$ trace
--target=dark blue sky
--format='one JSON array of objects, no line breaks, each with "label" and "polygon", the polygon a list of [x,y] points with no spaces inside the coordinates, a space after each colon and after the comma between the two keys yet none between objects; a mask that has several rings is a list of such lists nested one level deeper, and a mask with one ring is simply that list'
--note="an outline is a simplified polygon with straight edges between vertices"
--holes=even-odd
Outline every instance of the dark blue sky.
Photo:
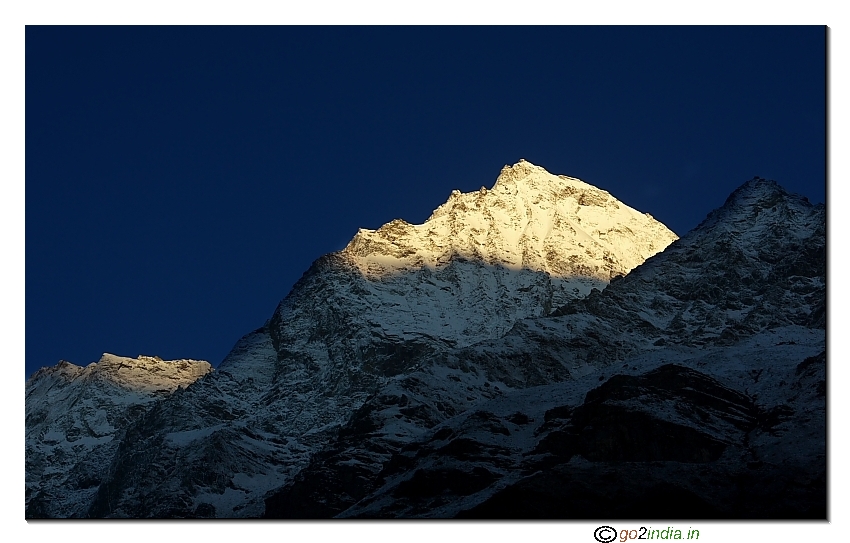
[{"label": "dark blue sky", "polygon": [[755,175],[770,178],[818,203],[825,199],[825,31],[823,27],[453,27],[442,28],[248,27],[26,27],[26,374],[64,358],[79,365],[98,360],[102,352],[200,358],[218,364],[240,336],[260,326],[315,258],[343,247],[359,227],[375,228],[396,217],[420,224],[456,188],[465,192],[492,185],[502,166],[524,158],[553,172],[577,177],[608,191],[628,205],[651,214],[682,236],[739,185]]}]

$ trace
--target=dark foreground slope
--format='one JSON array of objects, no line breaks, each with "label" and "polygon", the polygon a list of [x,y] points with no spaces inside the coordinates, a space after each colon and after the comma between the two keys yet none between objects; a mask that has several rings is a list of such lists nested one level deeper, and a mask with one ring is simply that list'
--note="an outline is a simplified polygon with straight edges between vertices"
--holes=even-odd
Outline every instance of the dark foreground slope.
[{"label": "dark foreground slope", "polygon": [[[826,498],[824,353],[804,357],[822,346],[816,333],[796,328],[758,335],[738,345],[733,354],[714,349],[707,353],[683,352],[675,360],[642,372],[627,368],[584,393],[591,380],[545,386],[510,394],[479,406],[476,410],[437,426],[427,438],[406,446],[396,454],[381,473],[382,486],[342,515],[354,517],[520,518],[757,519],[826,518]],[[695,368],[727,366],[717,379]],[[743,358],[752,374],[734,376]],[[795,345],[776,345],[777,337],[796,337]],[[632,361],[647,367],[659,362],[648,357]]]}]

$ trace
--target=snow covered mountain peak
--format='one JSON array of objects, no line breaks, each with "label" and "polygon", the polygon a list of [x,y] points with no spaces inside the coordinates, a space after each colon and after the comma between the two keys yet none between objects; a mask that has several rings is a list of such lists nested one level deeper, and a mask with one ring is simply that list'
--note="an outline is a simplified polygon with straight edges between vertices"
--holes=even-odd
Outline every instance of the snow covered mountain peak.
[{"label": "snow covered mountain peak", "polygon": [[724,207],[745,207],[755,205],[760,202],[766,202],[770,205],[773,205],[783,198],[796,196],[796,200],[806,200],[804,197],[793,195],[789,193],[775,181],[756,176],[747,181],[731,193],[724,204]]},{"label": "snow covered mountain peak", "polygon": [[[344,250],[318,258],[264,325],[242,338],[214,373],[170,394],[146,385],[169,372],[189,378],[205,369],[190,362],[184,369],[153,357],[123,358],[108,354],[85,368],[65,362],[40,372],[27,382],[27,517],[291,517],[455,515],[535,472],[564,488],[562,475],[589,465],[587,489],[598,484],[593,473],[613,452],[631,451],[625,461],[669,461],[673,482],[684,464],[710,468],[705,485],[756,472],[756,482],[773,480],[780,471],[822,477],[822,356],[825,321],[825,210],[798,197],[775,197],[776,185],[754,179],[681,241],[657,221],[622,204],[604,190],[522,161],[504,168],[493,186],[466,194],[456,191],[420,226],[396,219],[376,230],[361,230]],[[762,455],[784,450],[796,457],[800,446],[774,447],[775,428],[807,443],[810,455],[787,466]],[[610,445],[610,435],[632,436],[670,436],[662,449],[638,440]],[[419,498],[441,503],[455,492],[454,509],[413,508]],[[605,405],[581,400],[599,385]],[[707,463],[727,445],[731,451],[718,465]],[[800,503],[820,493],[818,478]],[[782,426],[796,409],[799,416],[792,426]],[[725,423],[730,412],[745,428]],[[612,279],[649,259],[620,280]]]},{"label": "snow covered mountain peak", "polygon": [[[550,312],[517,321],[500,336],[473,343],[457,341],[449,351],[417,349],[407,337],[403,347],[372,352],[403,353],[407,364],[397,379],[387,381],[355,412],[334,440],[295,478],[266,500],[266,517],[452,517],[488,498],[486,487],[496,494],[530,474],[535,482],[515,492],[486,518],[511,518],[515,510],[534,496],[528,516],[538,518],[540,504],[557,503],[547,515],[562,516],[564,498],[575,499],[576,518],[586,514],[585,488],[608,488],[608,480],[625,481],[619,473],[636,465],[638,502],[647,495],[644,477],[662,467],[656,460],[669,461],[672,471],[688,465],[707,467],[706,495],[725,486],[716,481],[731,480],[729,466],[754,488],[752,476],[765,464],[765,481],[805,472],[812,492],[800,501],[800,512],[823,499],[823,374],[814,369],[803,385],[804,368],[821,364],[825,323],[824,208],[786,194],[767,181],[755,180],[689,234],[608,287]],[[455,194],[434,216],[450,216],[465,199],[488,199],[504,190],[533,214],[552,202],[544,194],[570,188],[587,191],[573,200],[583,227],[589,221],[583,213],[603,209],[602,217],[623,206],[599,190],[568,178],[553,178],[528,163],[507,168],[494,189],[468,195]],[[698,432],[716,432],[706,441],[717,445],[715,452],[690,456],[681,449],[657,459],[656,441],[633,441],[612,446],[612,436],[649,435],[640,422],[643,416],[660,418],[644,427],[669,437],[674,427],[689,427],[670,443],[692,445]],[[516,459],[550,457],[531,468],[506,468],[511,442],[524,444]],[[408,297],[419,301],[417,289],[400,289],[397,306],[384,308],[379,318],[395,317]],[[779,430],[756,421],[781,413],[784,421],[796,412],[801,418]],[[687,476],[659,476],[664,485],[684,480],[686,489],[701,476],[696,469]],[[504,315],[500,302],[513,293],[509,287],[481,305]],[[704,409],[733,405],[748,421],[717,412],[716,419]],[[476,318],[475,305],[466,302],[451,309],[464,319]],[[600,510],[608,510],[617,491],[599,493]],[[610,405],[589,391],[603,381]],[[776,504],[788,498],[767,494],[751,502]],[[677,490],[662,507],[666,510],[689,493]],[[495,287],[466,291],[467,300],[494,291]],[[581,198],[598,198],[604,205],[579,205]],[[724,447],[739,448],[712,465]],[[652,380],[665,390],[652,400]],[[577,482],[585,466],[592,483]],[[455,495],[456,509],[445,509],[449,495]],[[484,273],[471,276],[464,285],[479,283]],[[484,325],[497,329],[499,318],[489,318]],[[794,390],[806,390],[803,400],[792,399]],[[555,400],[559,390],[569,394],[572,400]],[[685,408],[696,397],[710,401]],[[624,373],[646,373],[635,381]],[[554,426],[564,432],[544,436]],[[730,495],[743,495],[730,483]],[[359,477],[361,492],[351,491]],[[707,511],[701,500],[694,511]]]},{"label": "snow covered mountain peak", "polygon": [[169,394],[179,387],[185,387],[213,370],[209,362],[186,359],[165,361],[158,357],[141,355],[136,358],[122,357],[105,352],[99,361],[82,367],[63,360],[55,366],[42,368],[31,377],[31,382],[50,377],[59,378],[67,382],[82,381],[109,383],[130,391],[159,394]]},{"label": "snow covered mountain peak", "polygon": [[157,357],[142,356],[131,358],[104,353],[100,360],[83,367],[62,360],[54,366],[41,369],[26,381],[26,488],[28,515],[36,517],[70,517],[79,515],[79,503],[90,501],[110,464],[124,430],[153,404],[180,389],[184,389],[213,370],[209,362],[184,359],[165,361]]},{"label": "snow covered mountain peak", "polygon": [[436,209],[424,224],[416,226],[398,218],[376,230],[361,229],[341,253],[367,277],[379,278],[406,270],[423,268],[438,269],[457,258],[473,260],[496,267],[543,272],[555,278],[584,278],[606,283],[613,277],[623,275],[670,244],[678,237],[658,221],[625,205],[606,192],[575,178],[553,175],[543,168],[522,160],[515,165],[504,167],[492,189],[483,188],[471,193],[452,192],[447,201]]},{"label": "snow covered mountain peak", "polygon": [[688,234],[682,243],[689,245],[700,245],[703,235],[717,235],[716,230],[728,236],[728,241],[739,246],[747,253],[771,253],[771,246],[790,236],[791,239],[800,239],[813,229],[823,232],[825,209],[823,204],[813,205],[803,196],[790,193],[774,181],[758,177],[754,177],[732,192],[723,205],[711,212],[693,232]]},{"label": "snow covered mountain peak", "polygon": [[594,187],[578,179],[563,175],[555,176],[543,168],[521,158],[518,163],[512,165],[505,165],[502,169],[492,190],[514,191],[518,193],[528,193],[545,188],[548,183],[557,186],[563,186],[562,181],[571,181],[589,189]]},{"label": "snow covered mountain peak", "polygon": [[302,292],[322,291],[322,299],[336,311],[326,319],[338,322],[342,310],[351,311],[355,321],[367,323],[368,337],[405,338],[428,336],[459,347],[502,335],[520,319],[545,315],[555,308],[606,286],[614,277],[623,276],[678,238],[658,221],[623,204],[606,192],[574,178],[554,175],[525,160],[503,169],[493,187],[464,194],[456,190],[423,224],[416,225],[397,218],[375,230],[361,229],[343,251],[323,257],[293,290],[292,299],[282,302],[279,322],[290,322],[297,317],[288,311],[299,305]]}]

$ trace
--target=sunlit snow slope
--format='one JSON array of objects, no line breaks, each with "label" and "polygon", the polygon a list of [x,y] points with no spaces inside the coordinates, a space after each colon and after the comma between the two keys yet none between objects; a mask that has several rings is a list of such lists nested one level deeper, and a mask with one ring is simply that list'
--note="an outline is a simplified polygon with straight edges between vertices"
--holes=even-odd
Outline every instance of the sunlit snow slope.
[{"label": "sunlit snow slope", "polygon": [[521,320],[501,337],[423,358],[370,397],[296,478],[267,499],[265,516],[279,518],[375,517],[604,518],[614,512],[621,518],[648,518],[662,510],[673,518],[825,518],[825,208],[784,190],[773,181],[756,178],[745,183],[695,229],[606,289],[572,301],[547,316]]},{"label": "sunlit snow slope", "polygon": [[[111,476],[86,514],[97,516],[257,516],[263,514],[265,494],[289,481],[374,392],[421,364],[427,364],[452,349],[500,337],[521,319],[546,315],[560,305],[606,285],[611,278],[625,274],[676,239],[675,234],[649,216],[629,208],[604,191],[573,178],[553,175],[523,160],[503,169],[492,189],[466,194],[455,193],[421,226],[395,220],[375,231],[361,230],[344,250],[320,257],[302,277],[263,327],[241,339],[212,376],[157,406],[129,433],[117,454]],[[393,436],[396,440],[421,429],[417,423]],[[177,468],[181,478],[162,478]]]},{"label": "sunlit snow slope", "polygon": [[448,201],[439,207],[423,225],[412,225],[398,218],[375,231],[362,229],[339,255],[363,274],[365,291],[356,293],[363,303],[363,317],[386,334],[401,336],[418,332],[435,336],[459,346],[502,335],[519,318],[544,315],[572,299],[586,296],[594,288],[602,289],[614,277],[622,276],[677,239],[676,235],[649,215],[630,208],[606,192],[575,178],[554,175],[526,161],[511,166],[505,166],[492,189],[463,194],[454,190]]}]

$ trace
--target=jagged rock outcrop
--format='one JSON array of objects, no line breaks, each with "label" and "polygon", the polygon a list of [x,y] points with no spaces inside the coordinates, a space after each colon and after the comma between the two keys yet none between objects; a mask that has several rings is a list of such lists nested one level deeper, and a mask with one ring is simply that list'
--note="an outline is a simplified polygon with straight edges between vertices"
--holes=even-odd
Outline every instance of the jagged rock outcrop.
[{"label": "jagged rock outcrop", "polygon": [[[374,231],[360,230],[345,250],[319,258],[283,300],[267,324],[243,339],[209,379],[159,405],[129,429],[109,473],[88,513],[92,516],[259,516],[265,511],[265,494],[289,482],[316,452],[338,437],[338,429],[385,387],[454,349],[501,336],[520,319],[543,315],[627,272],[677,238],[657,221],[622,204],[607,193],[578,180],[552,174],[525,161],[503,170],[493,188],[469,194],[454,193],[422,226],[396,220]],[[471,393],[462,382],[452,382],[430,425],[488,393],[485,389]],[[392,431],[392,440],[405,440],[425,429],[417,422]],[[163,481],[162,471],[182,473]],[[431,406],[436,398],[428,397],[422,405]]]},{"label": "jagged rock outcrop", "polygon": [[[430,428],[485,399],[530,387],[565,381],[597,382],[610,376],[611,369],[624,366],[642,369],[659,361],[677,359],[683,351],[695,357],[713,349],[734,356],[736,346],[756,335],[783,331],[776,341],[795,342],[797,326],[814,332],[814,349],[823,350],[825,275],[824,206],[813,206],[804,199],[787,193],[774,182],[756,178],[746,183],[692,232],[621,279],[583,299],[569,302],[549,316],[518,321],[505,336],[452,351],[398,380],[387,392],[370,399],[340,434],[348,437],[334,441],[290,484],[267,500],[267,516],[322,516],[334,509],[337,515],[360,514],[357,504],[382,487],[386,467],[397,461],[402,450],[417,440],[415,428]],[[370,510],[363,515],[441,515],[446,512],[438,508],[428,513],[400,508],[394,514],[384,510]],[[420,408],[403,412],[395,406],[401,397],[416,401]],[[824,452],[823,439],[810,436],[813,446]],[[344,493],[336,490],[335,482],[350,480]],[[742,368],[734,379],[751,379]],[[401,439],[392,439],[398,428],[404,428]],[[747,371],[765,371],[754,363]],[[729,367],[748,367],[736,360]]]},{"label": "jagged rock outcrop", "polygon": [[595,376],[512,392],[440,424],[421,439],[407,444],[387,462],[379,476],[376,490],[342,513],[343,517],[520,518],[634,518],[639,519],[704,518],[824,518],[826,514],[825,409],[825,359],[822,333],[793,325],[755,335],[733,347],[680,348],[663,361],[650,354],[630,361],[601,383]]},{"label": "jagged rock outcrop", "polygon": [[[121,517],[487,517],[503,515],[514,505],[514,517],[581,518],[594,515],[619,495],[619,515],[647,518],[647,507],[680,507],[656,516],[740,516],[753,518],[820,516],[825,498],[824,380],[825,320],[825,210],[758,177],[744,185],[681,241],[654,219],[629,208],[591,185],[521,162],[504,170],[493,189],[454,195],[421,226],[396,220],[375,231],[361,230],[344,250],[317,259],[262,327],[241,339],[214,373],[150,405],[142,415],[128,419],[95,488],[69,496],[60,516]],[[649,499],[628,501],[644,489]]]},{"label": "jagged rock outcrop", "polygon": [[[524,317],[548,314],[551,309],[588,294],[592,288],[603,288],[613,278],[622,276],[674,241],[678,237],[656,220],[621,203],[606,192],[575,178],[554,175],[524,160],[503,169],[492,189],[465,194],[456,191],[420,226],[397,219],[374,231],[362,229],[339,255],[366,277],[382,280],[370,282],[368,295],[381,297],[380,309],[397,294],[413,293],[417,304],[408,308],[401,303],[393,307],[391,320],[377,314],[384,329],[397,333],[424,328],[459,347],[487,338],[500,337],[515,319],[493,319],[485,308]],[[459,284],[465,291],[451,292],[453,274],[467,274]],[[367,311],[376,309],[374,304],[366,304]],[[452,317],[458,311],[466,318]]]},{"label": "jagged rock outcrop", "polygon": [[[495,341],[480,343],[464,352],[463,357],[488,365],[491,378],[519,384],[542,384],[545,372],[566,372],[575,377],[648,350],[663,350],[675,345],[692,346],[730,345],[761,331],[790,324],[823,329],[825,306],[825,207],[788,193],[774,182],[756,178],[738,188],[721,208],[711,213],[698,227],[623,278],[581,300],[573,301],[553,312],[551,319],[529,319],[517,323],[511,331]],[[533,365],[517,365],[516,360],[529,355],[528,345],[536,346]]]},{"label": "jagged rock outcrop", "polygon": [[63,361],[55,366],[40,369],[26,382],[26,514],[28,518],[44,517],[63,518],[83,516],[86,510],[79,505],[90,503],[104,477],[126,428],[158,400],[186,387],[213,370],[207,361],[185,360],[164,361],[157,357],[140,356],[134,359],[104,353],[99,362],[82,367]]}]

